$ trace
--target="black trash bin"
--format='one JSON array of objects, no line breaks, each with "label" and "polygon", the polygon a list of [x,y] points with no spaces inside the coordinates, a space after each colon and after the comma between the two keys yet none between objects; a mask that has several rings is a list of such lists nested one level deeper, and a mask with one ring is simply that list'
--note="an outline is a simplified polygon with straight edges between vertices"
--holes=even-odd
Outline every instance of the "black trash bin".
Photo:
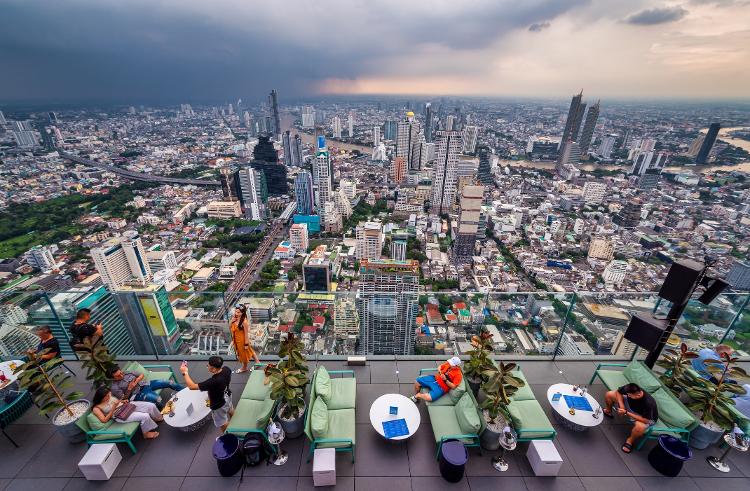
[{"label": "black trash bin", "polygon": [[652,467],[665,476],[674,477],[680,473],[683,466],[684,462],[692,458],[692,452],[686,443],[672,436],[666,435],[662,435],[658,438],[658,442],[649,453],[648,460]]},{"label": "black trash bin", "polygon": [[442,477],[450,482],[454,483],[459,482],[463,478],[465,465],[468,459],[468,453],[465,446],[459,440],[446,440],[441,445],[441,449],[439,463],[439,467]]},{"label": "black trash bin", "polygon": [[243,467],[243,458],[238,437],[232,434],[225,434],[217,438],[213,446],[213,455],[217,462],[217,466],[221,476],[228,477],[235,475]]}]

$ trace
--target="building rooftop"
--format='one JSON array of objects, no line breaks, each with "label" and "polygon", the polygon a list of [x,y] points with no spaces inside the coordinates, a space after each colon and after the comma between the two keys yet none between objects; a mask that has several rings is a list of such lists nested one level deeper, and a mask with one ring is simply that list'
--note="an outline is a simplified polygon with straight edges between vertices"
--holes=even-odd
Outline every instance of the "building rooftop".
[{"label": "building rooftop", "polygon": [[[347,367],[342,360],[310,361],[310,368],[323,364],[329,369],[354,369],[357,379],[356,462],[352,464],[349,453],[337,454],[337,490],[439,491],[444,490],[573,490],[596,491],[672,490],[687,491],[710,490],[747,490],[750,477],[750,453],[730,452],[727,459],[732,471],[722,475],[707,464],[706,457],[720,454],[720,449],[696,450],[677,478],[662,477],[648,463],[647,456],[654,443],[648,442],[643,450],[626,455],[619,449],[629,430],[622,420],[604,420],[601,425],[584,432],[575,432],[559,427],[555,444],[564,461],[558,477],[535,477],[525,457],[528,444],[520,444],[516,450],[505,455],[511,467],[504,473],[495,472],[490,462],[497,452],[470,450],[465,478],[457,484],[449,484],[441,478],[434,454],[434,441],[425,405],[420,405],[421,424],[415,435],[405,442],[387,442],[373,430],[368,415],[371,402],[384,393],[410,394],[419,368],[434,367],[437,361],[412,359],[368,361],[367,366]],[[242,484],[238,475],[228,478],[220,477],[211,449],[218,432],[210,423],[193,432],[182,432],[162,425],[160,438],[145,442],[139,435],[133,440],[138,452],[134,455],[124,446],[119,449],[123,459],[109,482],[89,482],[84,480],[76,465],[87,450],[85,443],[69,444],[32,408],[5,430],[21,445],[16,450],[6,438],[0,437],[0,491],[42,490],[47,491],[96,489],[137,491],[206,490],[210,489],[294,491],[312,489],[311,464],[306,462],[308,447],[305,437],[285,441],[280,446],[289,453],[289,462],[283,466],[264,465],[247,469]],[[586,384],[597,365],[591,361],[522,361],[522,367],[532,389],[553,422],[551,408],[544,400],[548,386],[560,382]],[[68,365],[76,372],[75,389],[91,394],[78,363],[72,361]],[[234,374],[232,382],[233,398],[238,401],[248,375]],[[191,362],[191,375],[200,380],[207,375],[204,361]],[[590,393],[600,401],[605,388],[600,382],[590,386]],[[176,370],[180,361],[169,362]]]}]

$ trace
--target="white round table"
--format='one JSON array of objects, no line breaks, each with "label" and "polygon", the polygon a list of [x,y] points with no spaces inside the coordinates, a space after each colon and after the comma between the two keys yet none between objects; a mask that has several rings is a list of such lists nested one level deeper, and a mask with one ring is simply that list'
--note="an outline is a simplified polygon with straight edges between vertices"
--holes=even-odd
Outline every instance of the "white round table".
[{"label": "white round table", "polygon": [[0,383],[0,393],[4,399],[5,394],[2,393],[7,390],[17,390],[16,382],[21,372],[15,373],[12,366],[19,367],[25,363],[20,360],[11,360],[4,362],[0,362],[0,372],[6,377],[6,381]]},{"label": "white round table", "polygon": [[[386,394],[377,398],[373,403],[370,409],[370,420],[373,427],[381,436],[385,437],[383,426],[383,422],[392,420],[405,419],[409,434],[391,438],[389,440],[404,440],[415,434],[419,427],[421,420],[420,412],[416,404],[407,397],[400,394]],[[390,415],[390,406],[398,407],[398,411],[396,415]]]},{"label": "white round table", "polygon": [[[549,387],[547,393],[547,399],[553,409],[555,418],[565,426],[575,431],[583,431],[589,428],[597,426],[602,423],[603,415],[601,412],[601,407],[594,397],[587,392],[584,396],[592,408],[592,411],[582,410],[575,410],[575,414],[570,414],[570,409],[565,400],[564,395],[577,396],[581,397],[581,390],[573,391],[574,386],[569,384],[559,383]],[[561,395],[560,399],[556,401],[552,401],[554,395],[559,392]],[[598,417],[594,417],[598,409],[600,409]]]},{"label": "white round table", "polygon": [[210,417],[211,409],[207,404],[208,398],[208,393],[203,391],[193,390],[186,388],[176,393],[170,401],[172,404],[172,412],[164,415],[164,420],[168,425],[187,432],[196,430],[204,425]]}]

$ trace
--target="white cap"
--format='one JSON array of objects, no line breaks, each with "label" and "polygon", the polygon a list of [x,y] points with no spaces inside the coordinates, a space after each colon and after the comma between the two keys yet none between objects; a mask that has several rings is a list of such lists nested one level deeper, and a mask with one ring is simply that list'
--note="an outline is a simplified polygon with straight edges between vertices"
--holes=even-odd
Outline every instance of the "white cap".
[{"label": "white cap", "polygon": [[461,366],[462,362],[460,358],[456,356],[453,357],[448,360],[448,362],[449,364],[454,367]]}]

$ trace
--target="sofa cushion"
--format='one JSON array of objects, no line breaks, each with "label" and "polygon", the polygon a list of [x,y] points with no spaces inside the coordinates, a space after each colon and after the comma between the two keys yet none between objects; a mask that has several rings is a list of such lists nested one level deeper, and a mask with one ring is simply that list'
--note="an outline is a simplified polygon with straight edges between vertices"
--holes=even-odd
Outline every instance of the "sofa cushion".
[{"label": "sofa cushion", "polygon": [[450,390],[448,393],[449,398],[454,405],[457,404],[464,394],[466,393],[467,389],[466,381],[464,376],[462,376],[462,379],[455,389]]},{"label": "sofa cushion", "polygon": [[[464,434],[460,427],[456,413],[455,408],[451,406],[443,406],[429,405],[428,410],[432,429],[436,443],[439,442],[444,438]],[[472,441],[464,438],[463,443],[470,443]]]},{"label": "sofa cushion", "polygon": [[477,434],[481,427],[481,423],[476,406],[469,394],[464,393],[454,408],[456,415],[462,434]]},{"label": "sofa cushion", "polygon": [[121,367],[124,372],[130,372],[135,373],[139,375],[144,375],[144,381],[149,382],[151,381],[151,375],[149,371],[142,366],[139,362],[135,361],[131,361],[123,367]]},{"label": "sofa cushion", "polygon": [[153,372],[149,372],[149,381],[171,381],[172,373],[170,372],[157,371]]},{"label": "sofa cushion", "polygon": [[119,439],[123,438],[123,434],[127,436],[131,436],[139,430],[139,422],[118,423],[116,422],[107,428],[108,431],[119,431],[123,433],[94,435],[92,440],[97,441],[105,441]]},{"label": "sofa cushion", "polygon": [[331,393],[330,399],[327,404],[329,410],[348,409],[355,409],[356,393],[356,379],[349,377],[344,378],[336,378],[330,379]]},{"label": "sofa cushion", "polygon": [[657,404],[658,412],[658,418],[672,427],[687,429],[696,421],[695,416],[680,402],[671,394],[667,392],[668,389],[661,388],[652,394]]},{"label": "sofa cushion", "polygon": [[87,424],[90,430],[97,431],[108,429],[112,424],[115,420],[111,420],[107,422],[102,422],[94,413],[90,411],[85,418]]},{"label": "sofa cushion", "polygon": [[518,389],[512,397],[512,400],[518,401],[531,400],[535,400],[536,398],[532,390],[530,385],[521,370],[516,370],[512,372],[512,375],[524,381],[524,386]]},{"label": "sofa cushion", "polygon": [[327,370],[324,366],[319,366],[315,378],[315,392],[319,397],[320,395],[327,404],[331,401],[332,389],[331,379],[329,374]]},{"label": "sofa cushion", "polygon": [[231,419],[226,432],[243,434],[250,430],[254,429],[265,428],[271,416],[273,409],[273,400],[268,400],[258,401],[247,399],[241,399],[235,409],[234,415]]},{"label": "sofa cushion", "polygon": [[261,401],[270,398],[271,384],[264,384],[265,376],[263,370],[254,370],[250,375],[241,395],[241,399],[247,399]]},{"label": "sofa cushion", "polygon": [[327,405],[322,397],[318,395],[315,400],[310,414],[311,422],[311,431],[314,439],[328,438],[326,436],[329,430],[328,409]]},{"label": "sofa cushion", "polygon": [[347,440],[342,442],[323,443],[316,446],[320,448],[337,448],[350,446],[349,442],[350,440],[352,445],[356,443],[356,436],[355,413],[355,409],[341,409],[337,410],[331,410],[327,411],[328,420],[326,433],[321,436],[315,436],[315,438],[335,439],[340,440]]},{"label": "sofa cushion", "polygon": [[[512,401],[507,407],[510,416],[514,427],[519,433],[520,437],[527,438],[544,437],[549,435],[554,429],[541,406],[536,400],[527,400],[525,401]],[[528,432],[529,429],[534,430],[544,430],[537,432]]]},{"label": "sofa cushion", "polygon": [[628,380],[625,376],[623,370],[612,370],[600,369],[596,372],[608,390],[615,390],[622,386],[627,384]]},{"label": "sofa cushion", "polygon": [[638,384],[641,388],[651,394],[661,388],[661,384],[656,376],[643,364],[637,361],[633,361],[623,370],[623,374],[629,382]]}]

